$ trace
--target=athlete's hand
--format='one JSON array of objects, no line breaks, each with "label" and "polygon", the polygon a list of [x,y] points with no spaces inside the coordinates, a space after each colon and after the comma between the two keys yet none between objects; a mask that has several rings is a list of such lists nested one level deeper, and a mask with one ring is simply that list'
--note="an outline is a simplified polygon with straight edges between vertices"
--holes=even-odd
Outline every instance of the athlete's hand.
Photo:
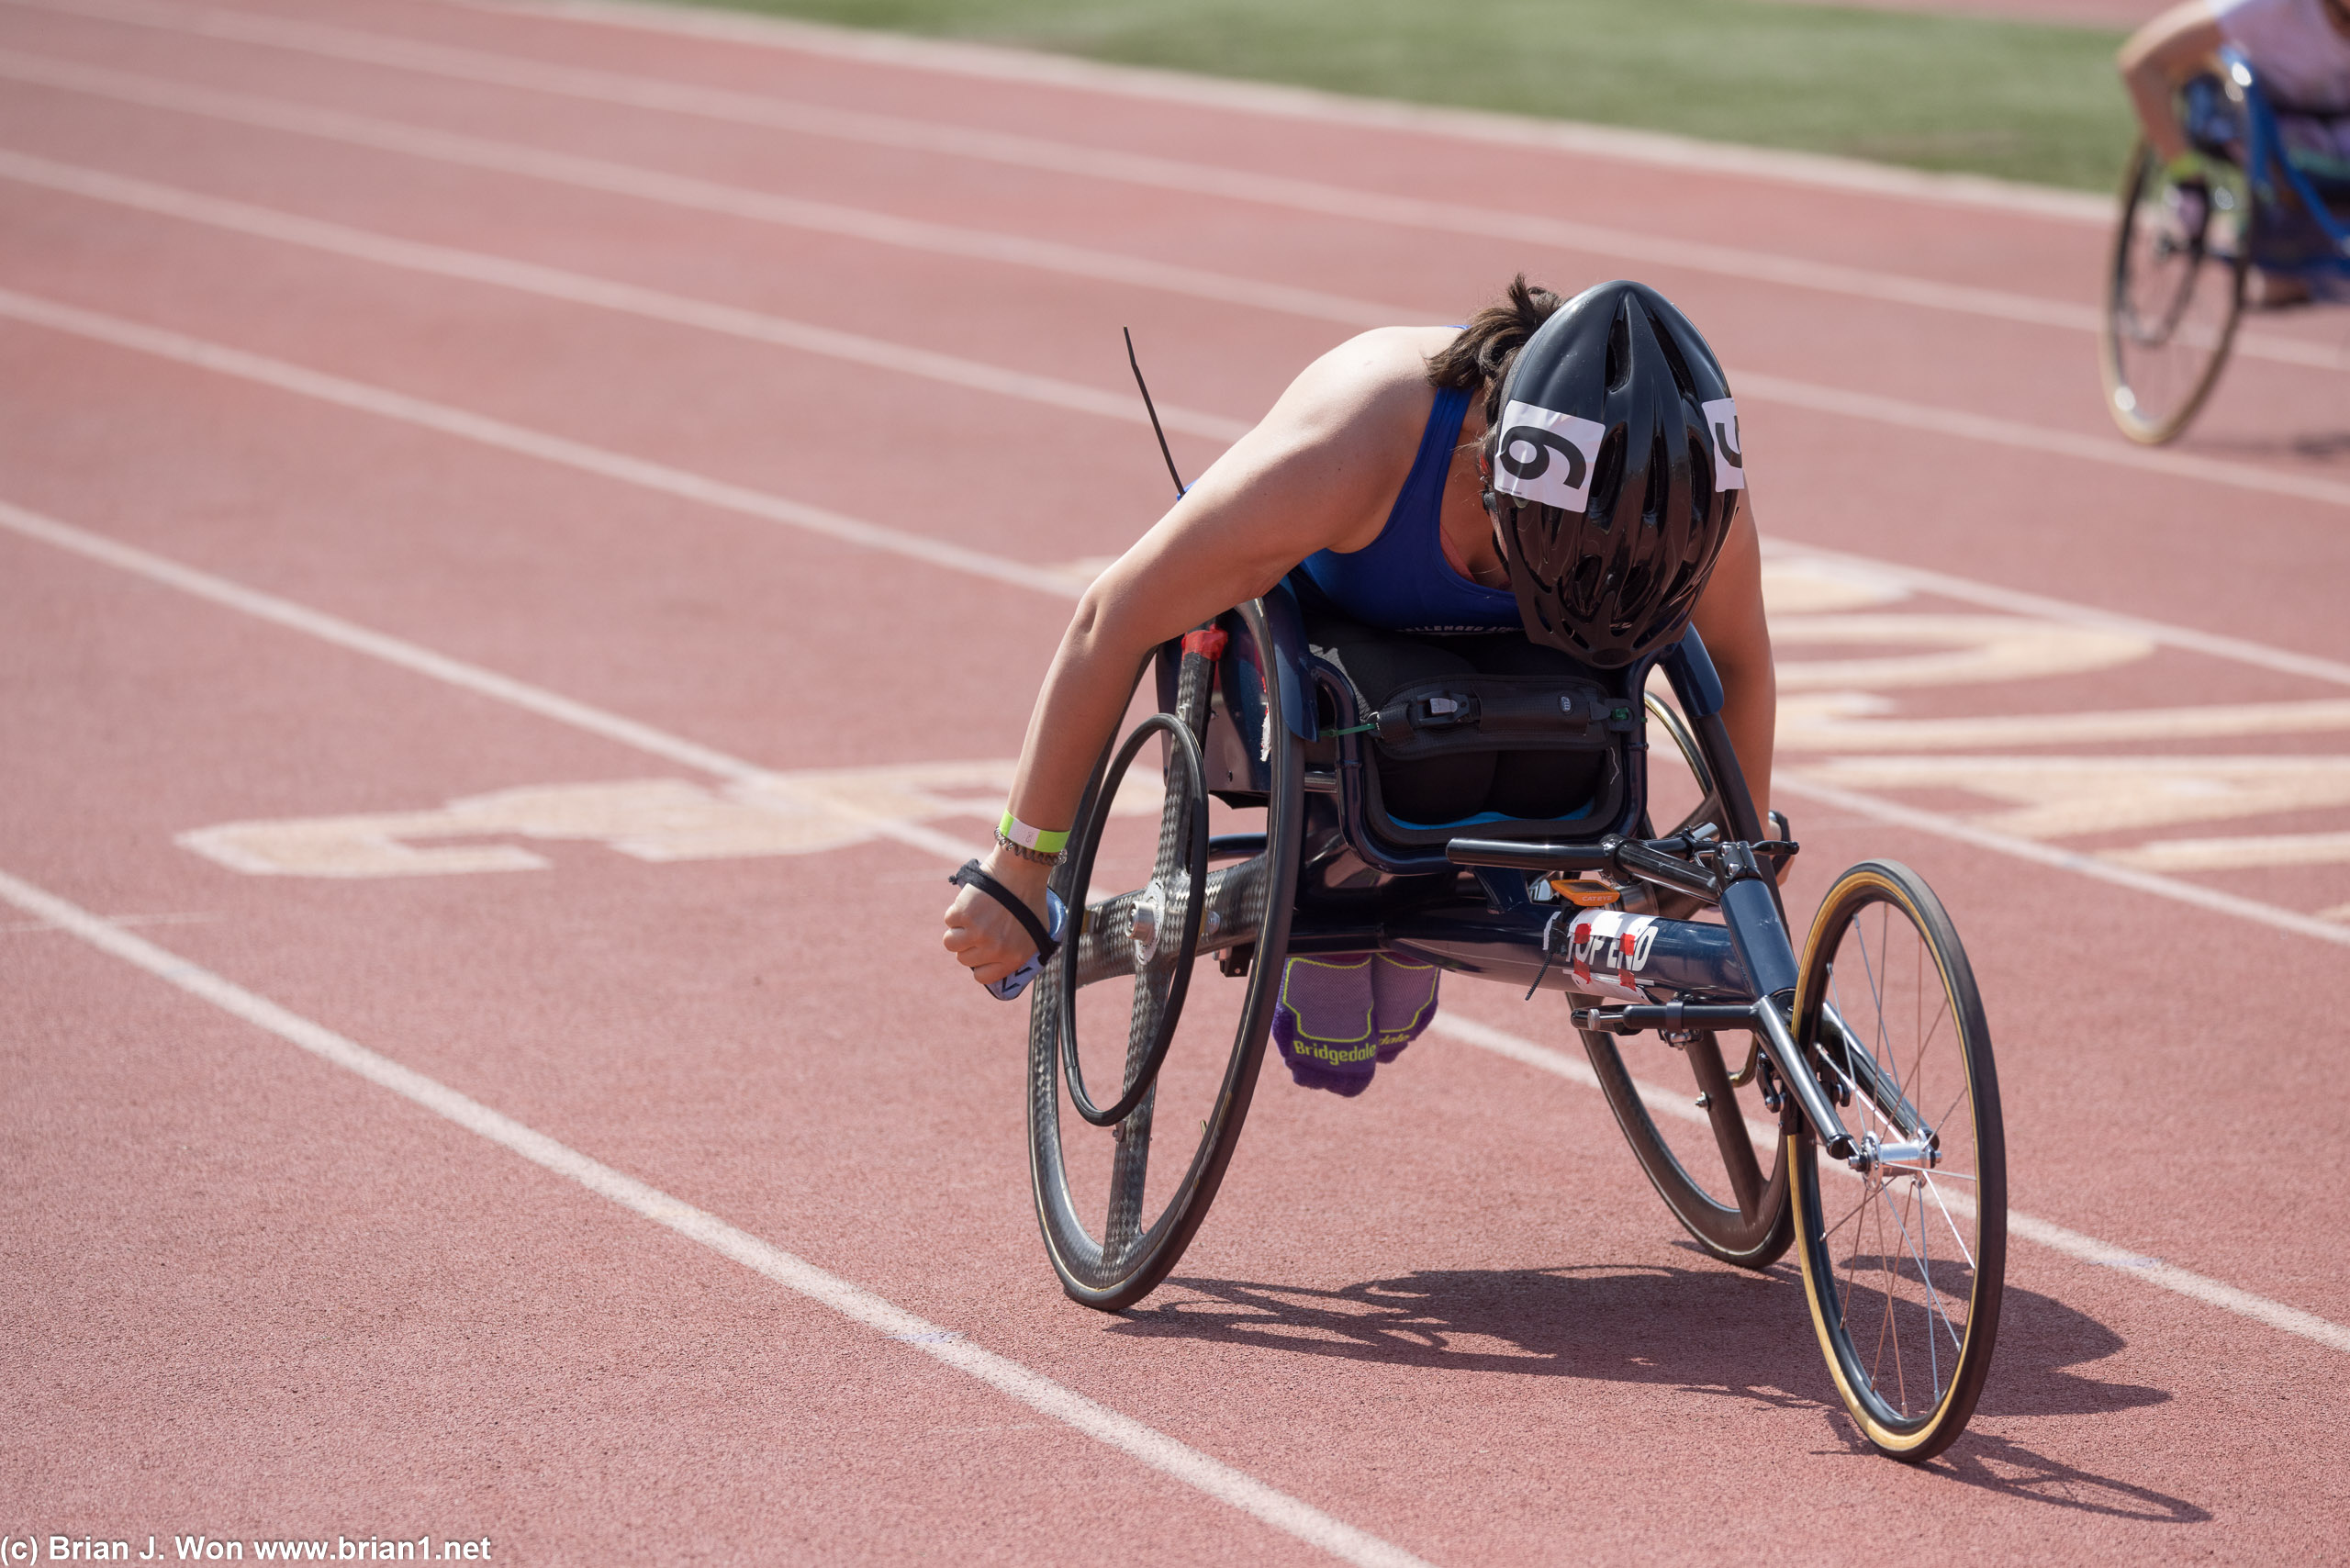
[{"label": "athlete's hand", "polygon": [[[959,887],[945,913],[944,946],[983,984],[990,984],[1014,971],[1037,950],[1034,941],[1001,902],[975,887]],[[999,846],[982,858],[981,868],[1023,901],[1043,924],[1048,924],[1045,894],[1052,868],[1005,853]]]}]

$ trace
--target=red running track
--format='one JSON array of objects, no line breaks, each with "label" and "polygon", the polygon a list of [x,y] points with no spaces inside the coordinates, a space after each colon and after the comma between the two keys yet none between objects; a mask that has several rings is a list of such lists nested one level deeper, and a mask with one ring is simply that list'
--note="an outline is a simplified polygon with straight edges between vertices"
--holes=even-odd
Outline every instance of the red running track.
[{"label": "red running track", "polygon": [[[2148,460],[2103,427],[2088,332],[2103,229],[2030,206],[1697,170],[1465,133],[968,68],[968,55],[724,40],[543,12],[375,1],[249,7],[0,3],[0,678],[6,1204],[6,1539],[491,1538],[498,1561],[1676,1561],[1759,1555],[1792,1536],[2061,1561],[2338,1556],[2350,1542],[2330,1419],[2350,1370],[2337,991],[2350,935],[2349,478],[2333,318],[2270,321],[2179,452]],[[945,867],[983,827],[1075,583],[1153,517],[1164,478],[1125,399],[1116,328],[1135,327],[1192,470],[1353,319],[1457,318],[1517,268],[1563,286],[1636,270],[1707,323],[1747,400],[1787,695],[1785,799],[1806,842],[1794,906],[1867,855],[1918,864],[1953,908],[1993,1007],[2020,1213],[1998,1367],[1969,1437],[1919,1472],[1866,1458],[1835,1403],[1789,1270],[1748,1278],[1680,1245],[1593,1092],[1451,1034],[1428,1037],[1348,1103],[1267,1081],[1215,1214],[1164,1291],[1121,1318],[1066,1303],[1036,1245],[1023,1168],[1021,1015],[989,1002],[934,950]],[[1457,983],[1449,1015],[1556,1048],[1572,1040],[1556,1012]],[[319,1056],[322,1030],[424,1077],[408,1099]]]}]

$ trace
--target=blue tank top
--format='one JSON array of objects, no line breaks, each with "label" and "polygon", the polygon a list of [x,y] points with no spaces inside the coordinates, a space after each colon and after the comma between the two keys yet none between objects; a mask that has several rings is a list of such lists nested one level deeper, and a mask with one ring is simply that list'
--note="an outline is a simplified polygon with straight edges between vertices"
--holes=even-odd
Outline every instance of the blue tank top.
[{"label": "blue tank top", "polygon": [[1519,629],[1523,624],[1514,593],[1468,580],[1444,556],[1440,536],[1440,510],[1449,465],[1469,404],[1469,392],[1439,388],[1413,464],[1382,532],[1371,544],[1348,554],[1325,549],[1306,557],[1300,568],[1344,612],[1371,626],[1410,633],[1476,633]]}]

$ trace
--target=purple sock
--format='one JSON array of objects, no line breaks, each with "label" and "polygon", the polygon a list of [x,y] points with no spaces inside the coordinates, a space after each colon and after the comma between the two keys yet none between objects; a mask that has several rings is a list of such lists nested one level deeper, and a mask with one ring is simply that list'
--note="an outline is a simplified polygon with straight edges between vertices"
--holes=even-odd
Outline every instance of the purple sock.
[{"label": "purple sock", "polygon": [[1372,965],[1373,1024],[1376,1062],[1387,1063],[1424,1032],[1438,1011],[1440,971],[1435,965],[1380,953]]}]

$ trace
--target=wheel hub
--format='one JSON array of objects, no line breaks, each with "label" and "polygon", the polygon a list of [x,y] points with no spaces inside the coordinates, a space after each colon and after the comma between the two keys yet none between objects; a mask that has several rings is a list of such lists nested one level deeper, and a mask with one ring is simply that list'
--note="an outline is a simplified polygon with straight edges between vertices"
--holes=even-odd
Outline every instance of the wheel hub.
[{"label": "wheel hub", "polygon": [[1167,890],[1161,879],[1154,879],[1136,898],[1130,911],[1129,937],[1136,970],[1146,968],[1156,955],[1166,915]]},{"label": "wheel hub", "polygon": [[1865,1175],[1877,1170],[1889,1174],[1927,1174],[1941,1163],[1942,1157],[1937,1139],[1930,1130],[1921,1128],[1919,1137],[1892,1143],[1882,1143],[1874,1133],[1864,1134],[1849,1163],[1853,1170]]}]

